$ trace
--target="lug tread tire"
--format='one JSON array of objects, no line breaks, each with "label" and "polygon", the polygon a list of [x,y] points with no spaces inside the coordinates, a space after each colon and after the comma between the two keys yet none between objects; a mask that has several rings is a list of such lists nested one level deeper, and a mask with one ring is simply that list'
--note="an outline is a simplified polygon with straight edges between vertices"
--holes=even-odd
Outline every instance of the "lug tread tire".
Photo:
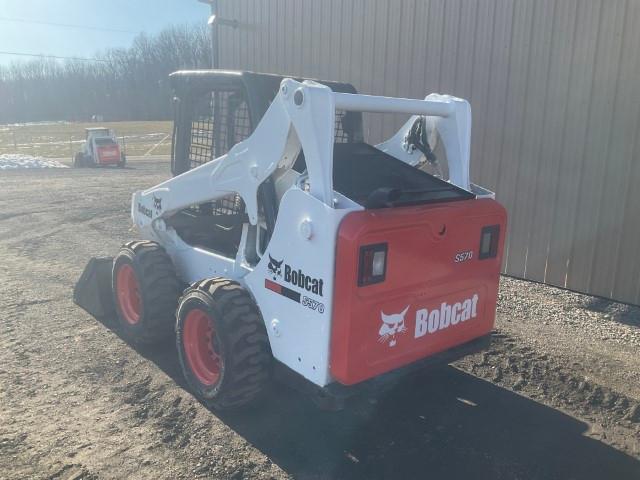
[{"label": "lug tread tire", "polygon": [[[180,363],[186,378],[199,398],[207,405],[220,410],[238,408],[254,401],[263,391],[269,380],[272,357],[268,337],[260,311],[249,293],[237,282],[223,278],[213,278],[197,282],[187,289],[181,300],[177,317],[176,334]],[[224,373],[219,384],[213,393],[204,391],[198,383],[193,381],[183,353],[181,326],[181,313],[185,301],[195,297],[201,299],[203,294],[209,300],[208,304],[212,307],[216,331],[223,348]]]},{"label": "lug tread tire", "polygon": [[81,152],[77,152],[74,157],[73,163],[73,167],[76,168],[82,168],[85,166],[84,157]]},{"label": "lug tread tire", "polygon": [[115,292],[116,265],[120,256],[125,256],[131,259],[136,259],[132,262],[140,286],[143,308],[139,327],[131,328],[124,320],[120,319],[120,323],[123,327],[123,333],[131,340],[141,343],[154,343],[170,337],[173,333],[175,322],[175,315],[181,288],[171,259],[162,246],[155,242],[144,240],[125,242],[114,262],[113,282],[114,298],[117,306],[117,299]]}]

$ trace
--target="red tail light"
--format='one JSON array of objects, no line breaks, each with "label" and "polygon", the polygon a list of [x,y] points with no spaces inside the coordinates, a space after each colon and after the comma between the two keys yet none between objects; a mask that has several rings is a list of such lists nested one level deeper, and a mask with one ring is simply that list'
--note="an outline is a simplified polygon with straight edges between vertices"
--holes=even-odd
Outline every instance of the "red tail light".
[{"label": "red tail light", "polygon": [[388,247],[387,243],[381,243],[377,244],[360,246],[358,278],[358,286],[364,286],[382,282],[385,280],[386,270],[387,253]]}]

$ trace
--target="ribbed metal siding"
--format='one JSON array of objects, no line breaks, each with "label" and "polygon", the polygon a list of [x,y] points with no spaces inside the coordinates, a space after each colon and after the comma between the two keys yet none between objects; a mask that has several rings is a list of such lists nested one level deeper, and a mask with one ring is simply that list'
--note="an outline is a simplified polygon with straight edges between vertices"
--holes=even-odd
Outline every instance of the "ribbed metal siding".
[{"label": "ribbed metal siding", "polygon": [[[509,212],[510,220],[504,269],[506,273],[640,305],[640,204],[638,188],[640,180],[640,0],[402,0],[221,0],[221,16],[240,20],[240,28],[221,27],[221,66],[352,82],[362,93],[417,97],[433,92],[449,93],[469,99],[473,108],[472,179],[494,190]],[[364,126],[371,142],[390,135],[402,119],[395,117],[370,116]]]}]

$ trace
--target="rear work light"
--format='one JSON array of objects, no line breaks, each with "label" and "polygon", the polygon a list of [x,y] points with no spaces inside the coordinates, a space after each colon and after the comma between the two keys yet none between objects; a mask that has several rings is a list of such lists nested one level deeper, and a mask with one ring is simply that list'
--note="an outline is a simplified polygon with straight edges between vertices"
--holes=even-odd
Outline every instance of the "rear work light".
[{"label": "rear work light", "polygon": [[484,259],[495,258],[497,254],[499,241],[500,225],[493,225],[491,226],[486,226],[482,228],[481,235],[479,253],[479,259],[482,260]]},{"label": "rear work light", "polygon": [[358,286],[365,286],[385,281],[387,253],[388,247],[387,243],[380,243],[378,244],[366,245],[360,247],[358,275]]}]

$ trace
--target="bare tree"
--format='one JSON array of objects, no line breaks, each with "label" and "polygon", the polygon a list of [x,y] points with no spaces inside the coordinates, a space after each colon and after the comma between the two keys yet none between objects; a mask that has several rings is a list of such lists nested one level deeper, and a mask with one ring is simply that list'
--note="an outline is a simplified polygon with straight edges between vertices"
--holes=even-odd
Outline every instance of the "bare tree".
[{"label": "bare tree", "polygon": [[170,88],[168,82],[169,73],[181,69],[210,67],[210,45],[206,26],[183,25],[168,27],[153,37],[142,33],[134,39],[131,47],[124,49],[112,49],[96,54],[94,62],[74,60],[62,61],[42,59],[13,63],[5,67],[0,67],[0,123],[52,120],[86,120],[96,113],[109,120],[138,120],[165,119],[170,117]]}]

